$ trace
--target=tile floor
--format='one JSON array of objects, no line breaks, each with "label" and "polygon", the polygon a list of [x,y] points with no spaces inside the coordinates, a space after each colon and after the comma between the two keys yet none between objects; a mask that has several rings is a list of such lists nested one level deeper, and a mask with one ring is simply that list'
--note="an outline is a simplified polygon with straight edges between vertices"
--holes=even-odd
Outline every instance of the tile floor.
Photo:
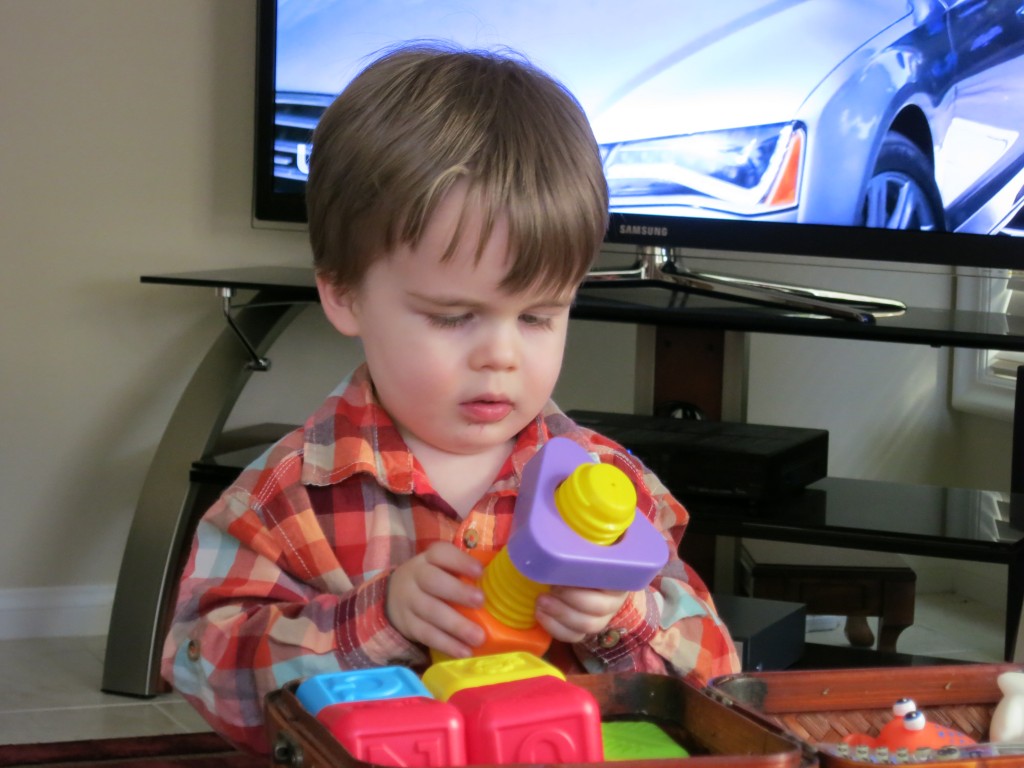
[{"label": "tile floor", "polygon": [[[1004,639],[1004,612],[951,593],[917,593],[915,603],[915,623],[902,632],[897,642],[897,651],[962,661],[989,662],[1002,662]],[[826,632],[808,632],[806,642],[836,645],[847,645],[841,624],[837,629]],[[872,629],[876,629],[876,619],[869,619]]]},{"label": "tile floor", "polygon": [[[124,736],[195,732],[209,730],[204,721],[174,693],[143,699],[106,694],[100,691],[105,637],[0,640],[0,691],[0,744],[24,743]],[[898,646],[900,651],[962,660],[995,662],[1002,658],[1002,613],[951,594],[918,594],[915,625],[902,633]],[[845,644],[841,628],[833,631],[808,633],[808,642]]]},{"label": "tile floor", "polygon": [[0,641],[0,688],[5,692],[0,698],[0,744],[27,743],[125,736],[153,735],[207,731],[209,727],[188,704],[174,693],[147,699],[106,694],[100,690],[106,636]]}]

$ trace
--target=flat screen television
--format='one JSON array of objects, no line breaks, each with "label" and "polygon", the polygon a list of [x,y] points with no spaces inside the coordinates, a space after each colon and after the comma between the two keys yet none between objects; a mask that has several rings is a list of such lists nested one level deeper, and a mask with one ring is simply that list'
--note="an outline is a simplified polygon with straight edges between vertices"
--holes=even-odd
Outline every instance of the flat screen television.
[{"label": "flat screen television", "polygon": [[445,40],[470,48],[513,48],[563,82],[585,109],[603,153],[612,206],[607,242],[631,244],[660,255],[640,267],[673,272],[674,254],[697,249],[1011,269],[1024,266],[1024,15],[1017,0],[632,0],[259,0],[254,219],[265,222],[305,222],[304,187],[313,127],[326,106],[379,51],[405,40]]}]

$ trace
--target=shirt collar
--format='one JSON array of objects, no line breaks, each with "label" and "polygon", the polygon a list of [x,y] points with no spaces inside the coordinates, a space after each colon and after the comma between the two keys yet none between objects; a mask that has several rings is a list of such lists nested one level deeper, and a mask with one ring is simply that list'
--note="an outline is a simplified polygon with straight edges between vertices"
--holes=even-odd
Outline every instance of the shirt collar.
[{"label": "shirt collar", "polygon": [[364,363],[343,381],[305,424],[303,482],[312,485],[328,485],[337,483],[359,473],[371,473],[383,487],[396,493],[411,493],[413,489],[413,457],[393,422],[376,399],[367,367]]}]

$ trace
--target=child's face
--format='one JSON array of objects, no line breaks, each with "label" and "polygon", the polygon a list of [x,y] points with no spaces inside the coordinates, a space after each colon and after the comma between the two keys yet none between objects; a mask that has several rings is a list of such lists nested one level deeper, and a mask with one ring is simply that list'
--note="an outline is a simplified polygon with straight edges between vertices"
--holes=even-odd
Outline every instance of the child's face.
[{"label": "child's face", "polygon": [[507,270],[507,230],[504,222],[499,220],[478,264],[474,264],[478,216],[472,216],[453,258],[443,264],[440,259],[450,241],[463,205],[464,190],[456,190],[439,206],[418,247],[401,246],[388,257],[375,261],[358,290],[341,293],[327,284],[319,284],[326,314],[340,332],[360,337],[377,396],[414,452],[419,448],[463,455],[481,453],[508,442],[538,414],[553,391],[561,366],[573,288],[541,289],[523,294],[509,294],[498,287]]}]

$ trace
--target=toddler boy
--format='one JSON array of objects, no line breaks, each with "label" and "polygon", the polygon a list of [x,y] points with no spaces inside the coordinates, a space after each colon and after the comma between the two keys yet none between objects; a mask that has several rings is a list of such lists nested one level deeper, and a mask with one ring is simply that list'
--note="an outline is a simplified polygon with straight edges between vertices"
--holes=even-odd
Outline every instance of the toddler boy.
[{"label": "toddler boy", "polygon": [[428,648],[462,658],[483,641],[482,629],[452,606],[480,607],[483,593],[461,577],[478,578],[481,566],[468,550],[499,550],[507,541],[522,468],[549,438],[563,435],[626,472],[638,488],[638,509],[664,533],[673,555],[648,589],[632,593],[556,586],[537,600],[537,622],[555,638],[551,657],[577,670],[654,672],[681,675],[702,686],[711,676],[738,671],[736,653],[702,582],[674,553],[688,514],[649,471],[617,444],[573,423],[550,400],[561,366],[571,302],[601,245],[607,223],[607,189],[596,144],[585,115],[569,93],[545,74],[513,56],[414,45],[394,50],[366,68],[324,113],[314,136],[307,199],[310,236],[322,308],[337,331],[361,339],[366,360],[307,421],[246,470],[199,522],[163,658],[163,674],[226,738],[264,752],[262,697],[294,678],[338,670],[400,663],[420,670],[429,663]]}]

